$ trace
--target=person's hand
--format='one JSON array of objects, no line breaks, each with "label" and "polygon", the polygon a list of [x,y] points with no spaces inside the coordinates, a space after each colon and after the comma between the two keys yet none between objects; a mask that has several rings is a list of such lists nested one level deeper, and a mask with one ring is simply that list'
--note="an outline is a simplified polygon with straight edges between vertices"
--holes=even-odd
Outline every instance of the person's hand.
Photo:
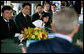
[{"label": "person's hand", "polygon": [[24,46],[21,47],[22,53],[26,53],[26,50]]},{"label": "person's hand", "polygon": [[15,36],[13,37],[17,37],[21,35],[20,33],[15,33]]},{"label": "person's hand", "polygon": [[77,40],[76,44],[79,46],[81,46],[79,47],[83,49],[83,42],[79,40]]}]

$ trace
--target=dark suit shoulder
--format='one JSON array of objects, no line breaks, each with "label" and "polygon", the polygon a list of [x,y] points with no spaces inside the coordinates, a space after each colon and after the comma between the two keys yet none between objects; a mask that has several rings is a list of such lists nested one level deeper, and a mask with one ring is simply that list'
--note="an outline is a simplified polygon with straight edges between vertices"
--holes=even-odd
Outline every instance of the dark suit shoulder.
[{"label": "dark suit shoulder", "polygon": [[37,15],[39,13],[36,13],[32,15]]},{"label": "dark suit shoulder", "polygon": [[38,13],[36,13],[32,15],[32,22],[39,19],[40,17]]},{"label": "dark suit shoulder", "polygon": [[32,19],[33,18],[39,17],[39,15],[40,14],[36,13],[32,15]]},{"label": "dark suit shoulder", "polygon": [[17,16],[22,16],[23,15],[21,11]]},{"label": "dark suit shoulder", "polygon": [[[27,51],[30,52],[35,52],[33,53],[38,52],[45,53],[43,52],[48,53],[80,53],[81,51],[78,47],[74,46],[69,42],[68,41],[61,38],[55,37],[57,38],[54,38],[46,40],[39,41],[35,43],[30,44],[30,45]],[[39,50],[40,50],[40,51],[39,52]]]},{"label": "dark suit shoulder", "polygon": [[0,19],[3,19],[2,15]]},{"label": "dark suit shoulder", "polygon": [[24,17],[21,11],[16,17],[16,21],[18,18],[19,20],[23,18]]},{"label": "dark suit shoulder", "polygon": [[48,51],[47,49],[49,48],[47,44],[46,45],[47,40],[42,40],[31,44],[30,45],[27,50],[28,53],[44,53]]},{"label": "dark suit shoulder", "polygon": [[76,45],[72,45],[72,46],[69,50],[69,52],[76,53],[83,53],[83,51],[80,47]]},{"label": "dark suit shoulder", "polygon": [[[56,39],[54,37],[53,39],[43,40],[30,44],[30,46],[28,48],[27,52],[29,53],[33,52],[34,53],[38,53],[36,52],[40,53],[38,52],[43,53],[49,53],[54,52],[52,50],[53,48],[51,50],[51,47],[54,47],[54,48],[59,46],[56,46],[56,44],[59,45],[59,44],[55,43],[56,41]],[[39,50],[40,50],[40,51],[39,52]]]},{"label": "dark suit shoulder", "polygon": [[1,15],[0,21],[0,25],[1,25],[5,22],[2,16]]},{"label": "dark suit shoulder", "polygon": [[13,19],[9,19],[11,20],[9,21],[14,23]]},{"label": "dark suit shoulder", "polygon": [[3,20],[3,17],[1,15],[0,22]]},{"label": "dark suit shoulder", "polygon": [[10,24],[16,26],[14,21],[12,20],[14,19],[10,19],[9,22]]}]

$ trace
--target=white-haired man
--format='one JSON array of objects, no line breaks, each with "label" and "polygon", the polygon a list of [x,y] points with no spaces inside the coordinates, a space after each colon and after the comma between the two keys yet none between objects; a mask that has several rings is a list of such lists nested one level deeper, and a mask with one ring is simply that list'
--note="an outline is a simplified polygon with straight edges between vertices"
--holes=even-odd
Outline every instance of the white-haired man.
[{"label": "white-haired man", "polygon": [[60,12],[57,13],[55,18],[53,18],[53,24],[51,25],[55,25],[52,27],[55,29],[53,29],[55,33],[55,36],[57,37],[46,40],[39,41],[35,43],[30,44],[30,45],[27,50],[27,53],[82,53],[82,49],[81,49],[76,46],[72,44],[72,38],[73,38],[75,33],[77,32],[79,27],[78,22],[78,16],[74,10],[74,9],[66,7],[64,8],[62,8]]}]

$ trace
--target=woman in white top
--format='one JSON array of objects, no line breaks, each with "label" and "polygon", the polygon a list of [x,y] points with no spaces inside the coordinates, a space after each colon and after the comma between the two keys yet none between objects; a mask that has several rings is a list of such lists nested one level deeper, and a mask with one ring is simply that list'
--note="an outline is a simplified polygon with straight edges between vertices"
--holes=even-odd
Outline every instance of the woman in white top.
[{"label": "woman in white top", "polygon": [[49,14],[48,13],[44,13],[41,18],[42,19],[37,20],[31,23],[33,24],[37,27],[42,27],[40,28],[45,29],[45,22],[46,24],[49,20]]}]

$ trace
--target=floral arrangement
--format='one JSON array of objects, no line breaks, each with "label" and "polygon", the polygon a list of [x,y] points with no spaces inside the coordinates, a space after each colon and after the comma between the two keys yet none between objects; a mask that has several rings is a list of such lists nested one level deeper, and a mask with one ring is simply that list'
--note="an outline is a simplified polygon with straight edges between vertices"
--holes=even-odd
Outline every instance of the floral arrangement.
[{"label": "floral arrangement", "polygon": [[23,31],[21,31],[22,37],[23,35],[24,39],[31,40],[46,40],[47,38],[47,34],[49,33],[45,31],[47,30],[41,29],[41,27],[37,27],[33,28],[28,27],[28,29],[26,28],[25,27]]}]

